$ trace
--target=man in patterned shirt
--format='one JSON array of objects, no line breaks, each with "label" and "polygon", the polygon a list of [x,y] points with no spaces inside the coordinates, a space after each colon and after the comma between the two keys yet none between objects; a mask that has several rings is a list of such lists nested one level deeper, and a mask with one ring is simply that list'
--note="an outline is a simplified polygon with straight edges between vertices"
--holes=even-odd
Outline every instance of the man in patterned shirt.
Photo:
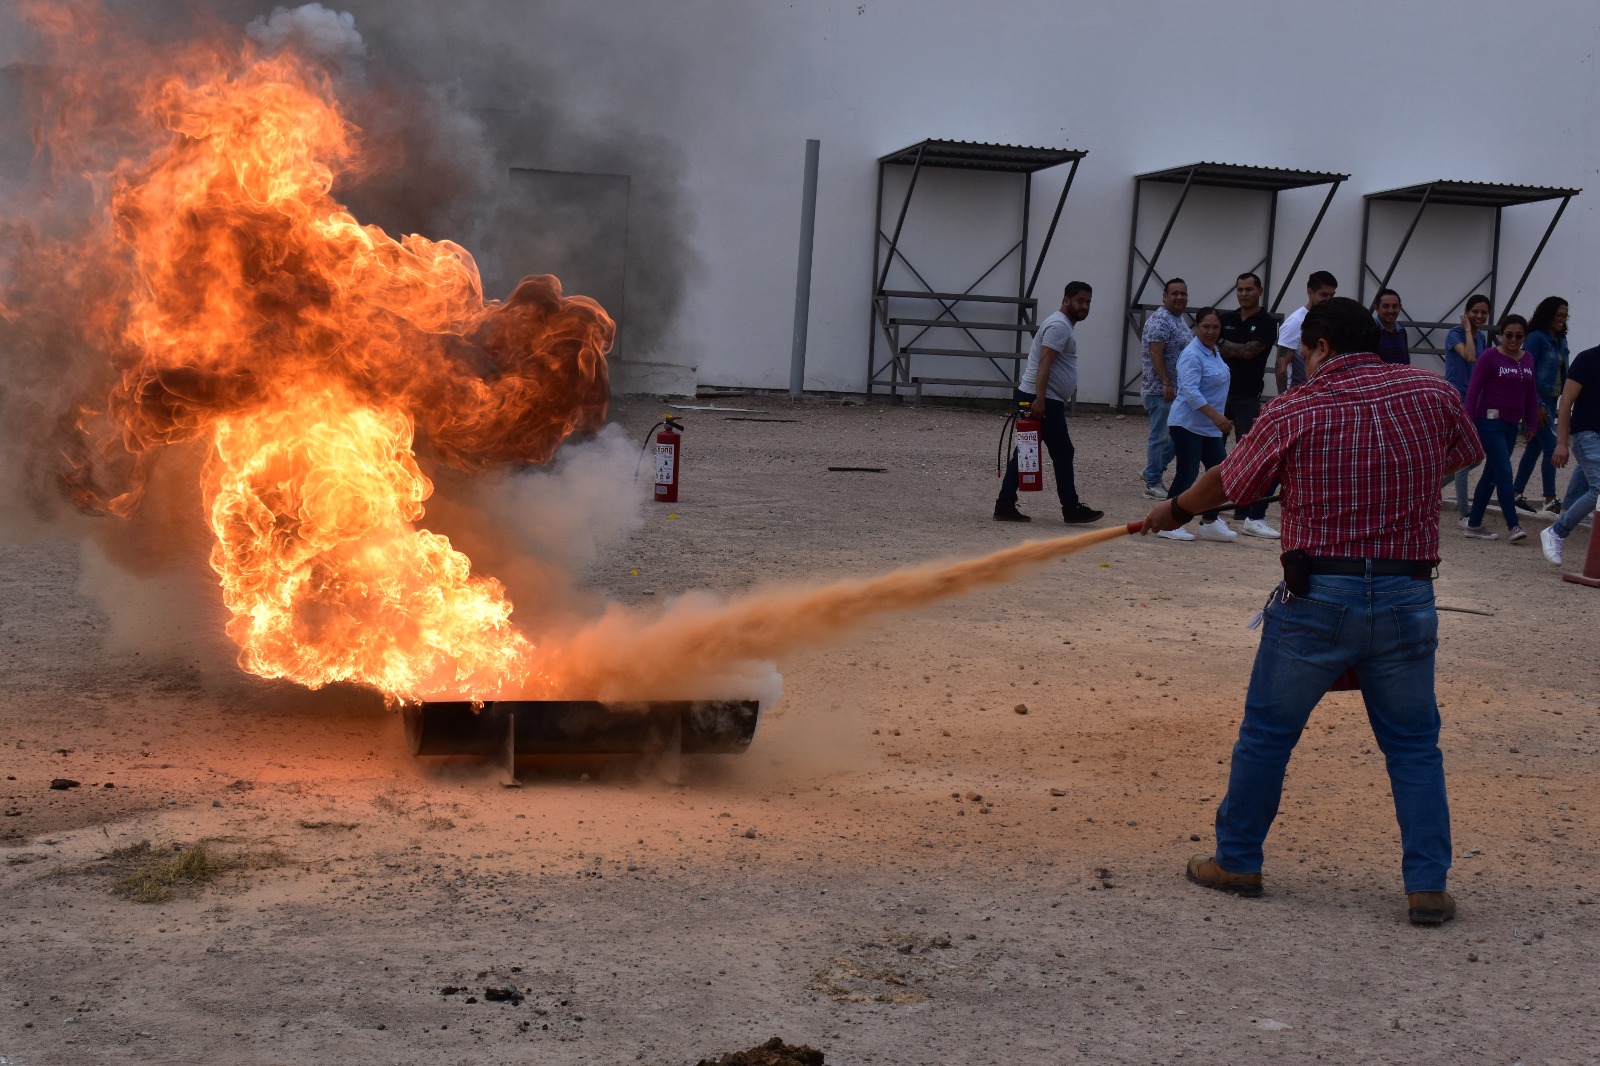
[{"label": "man in patterned shirt", "polygon": [[1158,500],[1167,497],[1162,482],[1166,468],[1172,463],[1175,453],[1167,425],[1168,414],[1176,395],[1176,368],[1178,356],[1194,337],[1184,314],[1188,301],[1188,291],[1184,279],[1172,278],[1163,288],[1162,307],[1154,311],[1146,321],[1142,331],[1143,376],[1141,393],[1149,424],[1147,443],[1147,464],[1143,474],[1145,498]]},{"label": "man in patterned shirt", "polygon": [[1347,671],[1354,670],[1389,774],[1402,840],[1404,882],[1412,924],[1440,924],[1455,916],[1456,902],[1445,889],[1452,848],[1434,683],[1437,621],[1431,582],[1439,544],[1437,487],[1445,475],[1482,459],[1482,447],[1453,387],[1434,373],[1384,363],[1375,352],[1378,326],[1365,308],[1348,298],[1332,298],[1309,310],[1299,339],[1309,380],[1271,404],[1230,455],[1177,498],[1157,505],[1144,522],[1145,534],[1176,527],[1192,513],[1260,496],[1275,477],[1280,480],[1285,579],[1269,598],[1225,798],[1216,813],[1216,852],[1191,858],[1186,875],[1200,885],[1248,896],[1261,895],[1262,844],[1277,813],[1288,760],[1317,701]]}]

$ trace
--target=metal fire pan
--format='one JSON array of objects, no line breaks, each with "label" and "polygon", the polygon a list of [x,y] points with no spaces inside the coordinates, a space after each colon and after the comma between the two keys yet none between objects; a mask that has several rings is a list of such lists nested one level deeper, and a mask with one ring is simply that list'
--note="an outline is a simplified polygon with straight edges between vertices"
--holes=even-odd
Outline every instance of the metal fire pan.
[{"label": "metal fire pan", "polygon": [[476,706],[469,702],[429,702],[406,706],[403,713],[408,746],[413,755],[474,755],[508,758],[524,755],[613,755],[676,752],[687,754],[741,754],[751,745],[759,719],[760,703],[754,700],[655,701],[622,703],[547,700],[543,701],[495,701]]}]

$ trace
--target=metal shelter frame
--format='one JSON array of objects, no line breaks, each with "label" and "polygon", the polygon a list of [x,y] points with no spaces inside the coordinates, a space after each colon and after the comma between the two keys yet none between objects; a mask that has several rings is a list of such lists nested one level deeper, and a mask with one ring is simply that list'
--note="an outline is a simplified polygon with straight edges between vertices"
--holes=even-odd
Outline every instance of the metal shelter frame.
[{"label": "metal shelter frame", "polygon": [[[1275,293],[1267,312],[1275,314],[1285,289],[1273,286],[1273,260],[1279,195],[1282,191],[1327,184],[1330,188],[1285,277],[1293,277],[1342,182],[1350,177],[1346,174],[1209,162],[1200,162],[1136,176],[1131,222],[1124,324],[1118,379],[1121,384],[1117,404],[1119,410],[1127,397],[1140,395],[1138,388],[1129,389],[1142,377],[1142,367],[1131,377],[1127,377],[1130,343],[1139,343],[1146,316],[1162,304],[1143,302],[1143,293],[1153,277],[1165,290],[1166,280],[1158,271],[1157,263],[1193,187],[1211,187],[1270,193],[1265,253],[1249,271],[1261,274],[1266,292]],[[1183,186],[1152,253],[1147,256],[1138,246],[1141,196],[1146,182]],[[1219,303],[1229,295],[1226,291],[1214,303]],[[1144,271],[1134,281],[1142,262]]]},{"label": "metal shelter frame", "polygon": [[[1021,338],[1037,327],[1037,303],[1033,292],[1084,151],[929,139],[879,158],[874,247],[867,395],[884,386],[896,401],[902,389],[913,390],[919,402],[924,384],[1011,389],[1017,384],[1026,355]],[[961,292],[938,292],[905,255],[899,244],[919,178],[924,168],[945,168],[1022,176],[1021,232],[1016,242]],[[1029,272],[1028,238],[1034,174],[1067,163],[1072,164],[1043,240]],[[913,375],[912,357],[981,359],[1002,376],[985,378]],[[891,233],[885,233],[884,193],[886,173],[889,166],[911,166],[911,175]],[[1015,255],[1017,262],[1016,295],[977,294],[973,291]],[[922,289],[887,289],[888,277],[896,259],[907,268]],[[933,330],[959,332],[973,347],[950,347],[959,337],[942,344],[920,343]],[[963,318],[957,308],[962,304],[976,304],[986,310],[1000,308],[1000,317],[983,319]],[[892,314],[893,302],[920,302],[925,310],[909,316]],[[1004,339],[986,346],[979,333],[1009,335],[1009,351]],[[877,351],[881,333],[888,353],[880,364]],[[1014,308],[1014,317],[1004,321],[1004,308]]]},{"label": "metal shelter frame", "polygon": [[[1438,180],[1364,195],[1359,298],[1366,305],[1369,278],[1377,283],[1374,292],[1388,286],[1428,205],[1477,207],[1493,210],[1493,243],[1488,272],[1443,313],[1441,321],[1422,321],[1402,317],[1399,326],[1417,330],[1419,342],[1412,350],[1413,354],[1431,354],[1443,358],[1443,342],[1434,343],[1433,332],[1459,324],[1449,319],[1464,302],[1487,283],[1491,309],[1501,308],[1497,301],[1502,220],[1504,208],[1559,199],[1560,203],[1500,313],[1513,307],[1570,200],[1582,189],[1508,185],[1450,180]],[[1417,207],[1399,245],[1381,276],[1368,259],[1372,202],[1416,203]]]}]

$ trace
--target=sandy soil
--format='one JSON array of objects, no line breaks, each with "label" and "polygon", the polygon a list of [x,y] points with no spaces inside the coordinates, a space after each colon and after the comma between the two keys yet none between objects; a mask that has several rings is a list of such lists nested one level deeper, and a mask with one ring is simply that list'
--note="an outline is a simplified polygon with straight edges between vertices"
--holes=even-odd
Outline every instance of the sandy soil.
[{"label": "sandy soil", "polygon": [[[1268,843],[1267,896],[1246,902],[1187,885],[1180,872],[1189,853],[1206,850],[1256,638],[1244,625],[1276,580],[1273,546],[1125,540],[1048,565],[1031,580],[883,623],[782,662],[785,690],[746,756],[692,760],[680,785],[633,761],[524,764],[517,791],[471,761],[419,762],[406,755],[397,716],[358,691],[310,693],[241,679],[200,640],[185,664],[115,649],[107,616],[82,593],[78,545],[44,542],[0,550],[0,895],[0,1063],[692,1063],[780,1036],[845,1064],[1241,1061],[1562,1063],[1600,1061],[1600,861],[1595,850],[1597,591],[1558,581],[1535,547],[1445,538],[1440,603],[1493,613],[1441,615],[1440,690],[1455,823],[1460,921],[1431,930],[1405,923],[1397,838],[1383,767],[1354,693],[1325,698],[1292,765],[1282,816]],[[903,563],[981,553],[1064,526],[991,523],[996,414],[720,400],[762,409],[766,416],[690,412],[681,504],[649,507],[643,529],[584,576],[590,586],[625,603],[652,604],[694,587],[734,593],[764,581],[872,574]],[[288,860],[162,904],[138,905],[109,893],[104,879],[64,874],[118,845],[205,839],[238,849],[280,848]],[[1085,497],[1120,521],[1141,517],[1142,419],[1086,416],[1073,424]],[[632,403],[616,416],[639,435],[659,409]],[[511,986],[523,1002],[487,1002],[483,990]],[[829,473],[828,465],[886,466],[886,473]]]}]

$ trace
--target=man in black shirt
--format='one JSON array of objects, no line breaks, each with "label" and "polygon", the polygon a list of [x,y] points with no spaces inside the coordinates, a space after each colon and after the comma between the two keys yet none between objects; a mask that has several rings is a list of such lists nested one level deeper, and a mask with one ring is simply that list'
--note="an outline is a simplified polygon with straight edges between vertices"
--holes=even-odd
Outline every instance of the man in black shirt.
[{"label": "man in black shirt", "polygon": [[[1277,341],[1279,323],[1260,306],[1264,287],[1256,273],[1244,273],[1237,277],[1235,291],[1239,309],[1222,313],[1220,352],[1229,365],[1231,377],[1224,416],[1232,421],[1236,439],[1242,439],[1259,413],[1266,366]],[[1265,521],[1266,504],[1234,509],[1234,518],[1244,520],[1240,530],[1248,535],[1275,540],[1281,535]]]}]

